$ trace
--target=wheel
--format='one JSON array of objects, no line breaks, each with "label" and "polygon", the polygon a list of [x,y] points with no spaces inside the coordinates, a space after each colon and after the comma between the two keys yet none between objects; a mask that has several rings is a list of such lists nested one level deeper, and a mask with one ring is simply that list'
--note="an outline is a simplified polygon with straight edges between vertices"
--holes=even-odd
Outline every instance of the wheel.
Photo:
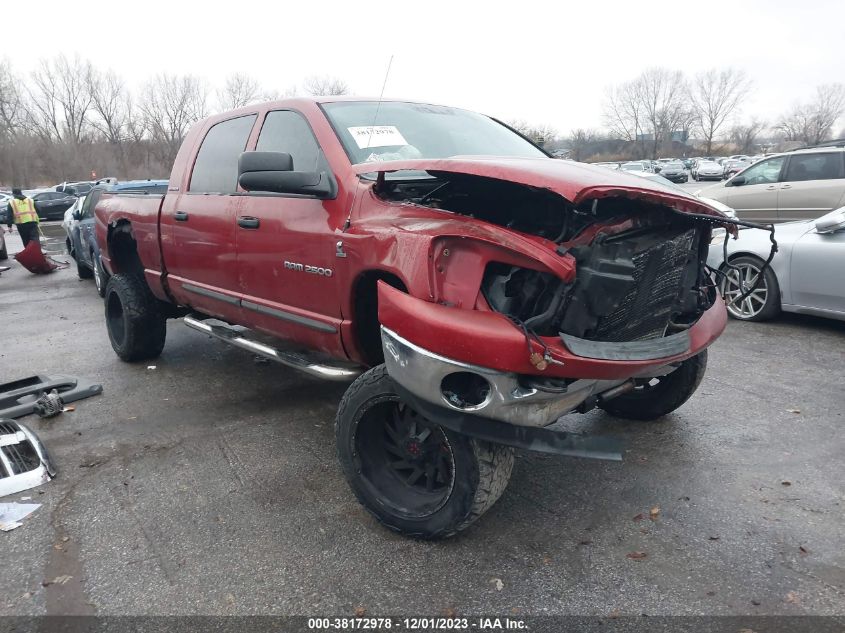
[{"label": "wheel", "polygon": [[707,362],[707,349],[684,361],[672,372],[664,376],[639,381],[634,390],[607,401],[599,405],[604,410],[614,416],[633,420],[650,421],[661,417],[677,409],[689,399],[698,387],[705,373]]},{"label": "wheel", "polygon": [[82,261],[82,257],[76,257],[75,259],[78,277],[81,279],[89,279],[93,277],[93,271]]},{"label": "wheel", "polygon": [[729,261],[736,269],[723,266],[722,270],[725,274],[721,282],[721,289],[727,306],[728,314],[735,319],[749,321],[761,321],[773,318],[779,314],[781,309],[779,286],[775,273],[770,268],[766,268],[762,279],[754,292],[740,302],[732,303],[754,285],[764,264],[759,258],[751,256],[741,256]]},{"label": "wheel", "polygon": [[95,285],[98,293],[100,297],[105,297],[106,284],[108,280],[107,278],[107,274],[104,270],[99,256],[92,252],[91,257],[94,263],[93,274]]},{"label": "wheel", "polygon": [[340,403],[335,426],[338,456],[346,478],[359,501],[375,518],[388,527],[406,535],[428,539],[449,537],[466,528],[488,510],[502,494],[509,480],[514,460],[512,448],[470,438],[430,422],[401,400],[383,364],[364,373],[347,390]]},{"label": "wheel", "polygon": [[127,362],[149,359],[159,356],[164,346],[166,334],[166,319],[157,299],[153,295],[141,275],[119,274],[110,277],[105,290],[105,313],[107,328],[111,344],[118,357]]}]

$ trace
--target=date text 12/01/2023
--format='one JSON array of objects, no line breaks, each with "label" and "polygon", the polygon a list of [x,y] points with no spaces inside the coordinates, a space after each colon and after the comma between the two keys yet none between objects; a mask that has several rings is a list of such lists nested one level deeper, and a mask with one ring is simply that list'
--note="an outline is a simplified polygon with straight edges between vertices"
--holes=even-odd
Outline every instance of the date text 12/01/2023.
[{"label": "date text 12/01/2023", "polygon": [[308,618],[308,628],[314,630],[406,630],[410,631],[447,630],[526,630],[526,623],[521,619],[490,617],[468,618],[397,618],[355,617],[353,618]]}]

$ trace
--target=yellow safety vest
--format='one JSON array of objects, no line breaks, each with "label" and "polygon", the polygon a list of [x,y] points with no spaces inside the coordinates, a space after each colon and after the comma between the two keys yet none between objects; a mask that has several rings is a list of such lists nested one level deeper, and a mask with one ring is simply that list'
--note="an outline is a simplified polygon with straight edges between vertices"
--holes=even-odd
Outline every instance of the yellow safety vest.
[{"label": "yellow safety vest", "polygon": [[9,203],[13,211],[15,224],[21,224],[29,222],[38,222],[39,220],[34,205],[33,201],[29,198],[20,199],[12,198]]}]

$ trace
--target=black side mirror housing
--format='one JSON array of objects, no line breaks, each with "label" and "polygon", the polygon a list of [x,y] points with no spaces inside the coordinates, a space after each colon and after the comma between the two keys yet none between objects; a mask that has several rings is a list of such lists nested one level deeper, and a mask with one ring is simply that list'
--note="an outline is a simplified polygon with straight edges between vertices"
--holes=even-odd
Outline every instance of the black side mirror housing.
[{"label": "black side mirror housing", "polygon": [[279,152],[255,152],[242,152],[238,162],[238,183],[247,191],[309,195],[321,198],[331,197],[333,190],[333,183],[327,173],[314,171],[295,171],[291,154]]},{"label": "black side mirror housing", "polygon": [[732,186],[740,186],[745,184],[746,180],[744,176],[737,176],[730,180],[728,184]]}]

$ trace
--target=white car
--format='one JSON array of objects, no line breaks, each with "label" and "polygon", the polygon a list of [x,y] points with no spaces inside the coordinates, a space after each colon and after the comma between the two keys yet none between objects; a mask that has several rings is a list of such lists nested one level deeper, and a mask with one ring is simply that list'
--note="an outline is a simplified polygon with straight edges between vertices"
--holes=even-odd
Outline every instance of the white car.
[{"label": "white car", "polygon": [[703,161],[698,164],[693,173],[694,180],[722,180],[724,173],[724,168],[716,162]]},{"label": "white car", "polygon": [[769,231],[757,229],[740,229],[738,239],[729,239],[727,245],[727,259],[731,266],[726,265],[724,253],[724,230],[712,237],[707,263],[710,267],[721,272],[719,282],[726,302],[729,315],[739,320],[759,321],[775,317],[780,311],[811,314],[845,321],[845,244],[845,206],[816,219],[777,224],[775,235],[779,248],[758,284],[758,278],[772,246]]},{"label": "white car", "polygon": [[68,254],[75,258],[75,248],[77,241],[74,236],[77,229],[78,221],[73,215],[81,209],[86,196],[80,196],[73,205],[66,210],[63,217],[62,226],[66,233],[66,245]]}]

